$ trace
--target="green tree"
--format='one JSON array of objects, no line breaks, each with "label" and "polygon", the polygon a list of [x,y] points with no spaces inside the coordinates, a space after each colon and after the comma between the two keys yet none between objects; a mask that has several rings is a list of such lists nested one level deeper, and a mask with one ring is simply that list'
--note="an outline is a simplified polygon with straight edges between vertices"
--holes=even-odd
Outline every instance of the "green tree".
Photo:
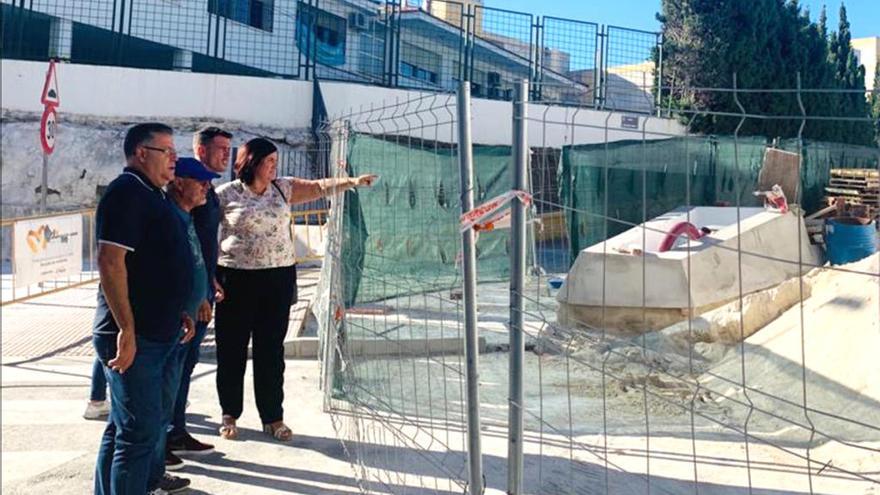
[{"label": "green tree", "polygon": [[827,14],[826,7],[823,3],[817,23],[817,29],[822,39],[826,39],[826,41],[828,37],[827,24]]},{"label": "green tree", "polygon": [[[838,85],[841,89],[851,91],[844,94],[837,95],[832,99],[837,103],[841,113],[846,116],[863,117],[871,114],[870,104],[865,98],[862,90],[866,87],[865,80],[865,69],[858,62],[854,51],[851,46],[851,34],[845,5],[841,4],[840,10],[838,32],[832,34],[830,45],[830,58],[835,67],[835,74]],[[846,134],[843,140],[867,145],[873,141],[873,127],[860,122],[852,122],[840,126]]]},{"label": "green tree", "polygon": [[[858,68],[849,45],[849,25],[843,8],[838,33],[832,34],[834,45],[830,47],[827,38],[827,17],[823,9],[816,25],[796,0],[662,0],[661,13],[657,16],[663,27],[663,84],[674,88],[666,97],[666,104],[681,109],[687,109],[691,128],[697,132],[726,134],[738,129],[742,135],[763,135],[771,138],[797,136],[801,126],[802,105],[807,115],[864,116],[868,110],[863,97],[859,105],[854,93],[833,95],[804,92],[799,97],[794,91],[764,92],[738,91],[735,96],[731,91],[706,91],[698,88],[733,88],[736,73],[736,87],[740,89],[793,90],[797,88],[799,73],[801,87],[807,89],[826,89],[855,88],[858,81]],[[850,142],[862,144],[872,138],[869,126],[855,123],[809,120],[803,130],[804,137]],[[764,119],[758,117],[789,115],[792,119]],[[748,118],[718,115],[718,113],[747,114]]]}]

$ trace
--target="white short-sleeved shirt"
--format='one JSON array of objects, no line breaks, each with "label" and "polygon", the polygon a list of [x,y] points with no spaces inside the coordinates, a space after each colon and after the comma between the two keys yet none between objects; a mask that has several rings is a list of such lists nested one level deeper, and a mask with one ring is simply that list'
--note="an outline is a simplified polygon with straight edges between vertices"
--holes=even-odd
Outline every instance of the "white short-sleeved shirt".
[{"label": "white short-sleeved shirt", "polygon": [[[218,265],[225,267],[239,269],[261,269],[291,266],[296,262],[291,230],[290,207],[285,198],[290,198],[292,193],[292,181],[288,178],[279,178],[274,182],[277,186],[270,184],[261,196],[255,193],[238,179],[219,186],[216,191],[220,204],[222,215],[219,230],[219,252]],[[279,192],[279,188],[284,192],[284,198]]]}]

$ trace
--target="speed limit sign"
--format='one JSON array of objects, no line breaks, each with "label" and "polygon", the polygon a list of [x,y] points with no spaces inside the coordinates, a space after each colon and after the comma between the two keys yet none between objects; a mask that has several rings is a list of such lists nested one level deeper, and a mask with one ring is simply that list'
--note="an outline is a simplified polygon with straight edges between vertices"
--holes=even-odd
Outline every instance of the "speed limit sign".
[{"label": "speed limit sign", "polygon": [[57,117],[54,106],[46,106],[42,116],[40,128],[40,136],[42,148],[47,155],[52,153],[54,150],[56,138]]}]

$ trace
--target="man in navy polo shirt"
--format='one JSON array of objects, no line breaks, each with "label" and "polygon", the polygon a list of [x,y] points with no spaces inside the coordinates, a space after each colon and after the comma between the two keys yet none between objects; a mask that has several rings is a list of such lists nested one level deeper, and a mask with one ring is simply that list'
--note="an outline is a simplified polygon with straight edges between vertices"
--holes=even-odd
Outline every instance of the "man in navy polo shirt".
[{"label": "man in navy polo shirt", "polygon": [[[154,451],[162,430],[163,388],[172,385],[174,356],[178,343],[192,338],[195,326],[182,310],[192,290],[194,262],[184,226],[161,188],[173,179],[176,156],[171,128],[161,123],[137,124],[126,133],[124,148],[127,165],[123,173],[110,183],[97,208],[96,222],[100,284],[92,339],[98,356],[104,366],[113,405],[97,458],[95,485],[95,495],[141,495],[147,492]],[[178,478],[169,477],[164,483],[169,491],[176,491],[188,485]],[[162,488],[156,487],[155,493],[167,493]]]},{"label": "man in navy polo shirt", "polygon": [[[213,445],[201,442],[190,435],[186,429],[185,413],[192,372],[199,359],[199,349],[211,317],[213,303],[222,299],[222,288],[216,283],[215,276],[218,253],[218,231],[221,214],[219,201],[213,187],[209,184],[204,204],[196,207],[191,212],[205,264],[209,286],[215,290],[209,291],[209,301],[199,309],[195,336],[184,351],[182,375],[171,426],[168,436],[165,463],[167,469],[175,469],[183,466],[183,462],[177,455],[202,455],[214,452]],[[217,177],[226,172],[230,155],[232,133],[214,126],[200,128],[193,136],[193,150],[199,162]]]}]

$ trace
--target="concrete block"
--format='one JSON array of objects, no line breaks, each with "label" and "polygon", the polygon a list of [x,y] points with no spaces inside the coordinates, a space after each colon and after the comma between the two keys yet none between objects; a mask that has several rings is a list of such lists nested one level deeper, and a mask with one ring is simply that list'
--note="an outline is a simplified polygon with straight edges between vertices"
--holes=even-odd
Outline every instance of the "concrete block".
[{"label": "concrete block", "polygon": [[[760,208],[695,207],[690,209],[680,208],[649,221],[645,227],[635,227],[603,243],[599,243],[580,252],[557,296],[560,304],[613,308],[662,308],[678,310],[691,307],[705,310],[740,296],[773,287],[822,263],[821,253],[809,242],[806,228],[801,217],[793,213],[782,214],[766,211]],[[681,221],[688,221],[696,226],[709,228],[712,232],[699,240],[691,241],[689,249],[683,242],[667,252],[658,252],[657,248],[671,227]],[[642,254],[631,254],[636,247]]]}]

